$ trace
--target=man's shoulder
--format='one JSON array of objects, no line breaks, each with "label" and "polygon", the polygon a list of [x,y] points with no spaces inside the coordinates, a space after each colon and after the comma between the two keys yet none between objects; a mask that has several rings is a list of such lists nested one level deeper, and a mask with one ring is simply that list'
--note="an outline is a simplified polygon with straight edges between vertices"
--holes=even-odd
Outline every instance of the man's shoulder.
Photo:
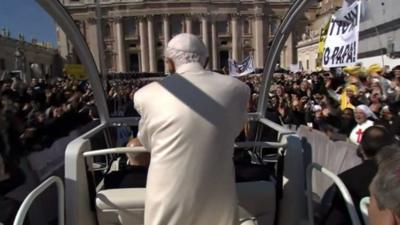
[{"label": "man's shoulder", "polygon": [[155,94],[155,90],[157,89],[159,85],[158,82],[152,82],[142,87],[135,92],[133,99],[134,99],[134,103],[135,105],[142,104],[147,101],[147,99],[151,98]]},{"label": "man's shoulder", "polygon": [[143,97],[147,94],[149,93],[153,90],[159,85],[157,81],[153,82],[150,82],[152,83],[147,84],[139,89],[135,92],[135,96],[138,96]]},{"label": "man's shoulder", "polygon": [[211,72],[215,79],[218,79],[222,82],[231,86],[235,88],[240,88],[244,91],[250,90],[248,86],[248,85],[236,78],[228,75],[223,75],[215,72]]},{"label": "man's shoulder", "polygon": [[362,177],[372,177],[374,176],[377,169],[377,164],[372,160],[366,160],[360,164],[343,172],[338,175],[346,185],[346,187],[349,183],[353,183],[355,182],[357,183],[362,181],[355,179],[357,178],[362,179]]}]

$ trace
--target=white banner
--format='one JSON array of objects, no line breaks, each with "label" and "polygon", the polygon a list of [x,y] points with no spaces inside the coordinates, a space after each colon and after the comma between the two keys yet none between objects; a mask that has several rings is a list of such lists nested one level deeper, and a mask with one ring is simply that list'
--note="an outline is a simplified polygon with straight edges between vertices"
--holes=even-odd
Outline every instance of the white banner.
[{"label": "white banner", "polygon": [[[327,37],[324,48],[323,59],[322,63],[324,67],[341,67],[346,66],[353,65],[357,62],[358,46],[359,31],[360,21],[361,5],[361,1],[356,1],[349,7],[343,12],[343,17],[339,20],[336,16],[332,16],[332,19],[328,30]],[[341,20],[344,18],[346,20]]]},{"label": "white banner", "polygon": [[291,64],[290,67],[290,71],[296,73],[297,72],[301,72],[302,70],[302,66],[299,64]]},{"label": "white banner", "polygon": [[234,76],[236,77],[248,75],[254,72],[253,60],[251,56],[249,56],[240,64],[237,63],[233,60],[229,59],[228,64],[229,62],[229,74],[230,76]]}]

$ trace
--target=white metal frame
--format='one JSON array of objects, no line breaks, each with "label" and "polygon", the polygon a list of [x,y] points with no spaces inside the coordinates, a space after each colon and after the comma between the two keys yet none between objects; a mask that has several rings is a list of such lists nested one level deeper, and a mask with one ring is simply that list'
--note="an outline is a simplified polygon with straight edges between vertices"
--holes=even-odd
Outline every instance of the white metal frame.
[{"label": "white metal frame", "polygon": [[15,218],[13,225],[23,225],[25,220],[26,215],[32,204],[35,199],[52,185],[56,184],[57,188],[58,202],[58,223],[59,225],[63,225],[65,224],[64,193],[64,188],[62,180],[59,177],[53,176],[46,180],[37,187],[25,198],[20,207]]},{"label": "white metal frame", "polygon": [[148,153],[145,148],[141,146],[136,146],[138,147],[123,147],[115,148],[103,149],[86,152],[83,153],[83,156],[86,157],[90,157],[109,154],[114,154],[133,153]]},{"label": "white metal frame", "polygon": [[99,76],[99,72],[89,48],[86,43],[84,38],[76,25],[70,15],[61,4],[59,0],[36,0],[41,7],[51,16],[62,29],[73,45],[80,60],[88,73],[88,78],[92,87],[96,106],[98,110],[101,122],[107,122],[110,120],[105,93],[104,93],[102,84]]},{"label": "white metal frame", "polygon": [[339,177],[332,172],[320,165],[316,163],[311,163],[307,168],[306,176],[307,188],[307,200],[308,214],[310,225],[314,225],[313,203],[312,200],[312,173],[313,169],[317,170],[328,177],[333,180],[333,181],[337,186],[345,201],[346,207],[348,211],[352,221],[352,225],[361,225],[354,203],[350,194],[348,190],[344,184]]},{"label": "white metal frame", "polygon": [[370,197],[364,197],[360,202],[360,208],[363,219],[365,225],[369,225],[368,212],[368,208],[370,204]]}]

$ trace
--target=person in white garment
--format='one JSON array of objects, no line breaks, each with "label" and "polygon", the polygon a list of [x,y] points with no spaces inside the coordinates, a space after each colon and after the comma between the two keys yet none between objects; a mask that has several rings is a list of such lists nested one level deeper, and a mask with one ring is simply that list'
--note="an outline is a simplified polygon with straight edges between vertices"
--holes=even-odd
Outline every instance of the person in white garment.
[{"label": "person in white garment", "polygon": [[375,119],[377,119],[376,115],[372,112],[368,106],[364,105],[360,105],[355,108],[355,119],[357,123],[357,124],[353,129],[351,132],[349,137],[351,142],[357,145],[359,145],[361,141],[363,133],[366,129],[374,125],[374,123],[371,119],[377,120]]},{"label": "person in white garment", "polygon": [[168,44],[165,55],[169,71],[172,75],[159,82],[155,82],[143,87],[135,93],[134,98],[135,107],[141,116],[137,138],[150,153],[151,157],[147,181],[145,204],[145,225],[229,225],[238,224],[237,201],[234,175],[233,156],[234,140],[239,134],[246,120],[246,106],[249,99],[250,91],[247,85],[232,77],[219,74],[204,69],[208,59],[208,50],[200,39],[194,35],[185,33],[175,36]]}]

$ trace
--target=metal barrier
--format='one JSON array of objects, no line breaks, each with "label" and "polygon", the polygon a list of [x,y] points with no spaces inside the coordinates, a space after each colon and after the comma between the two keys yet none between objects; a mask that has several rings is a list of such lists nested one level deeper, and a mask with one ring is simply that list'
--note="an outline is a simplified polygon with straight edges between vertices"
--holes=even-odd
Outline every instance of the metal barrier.
[{"label": "metal barrier", "polygon": [[13,225],[23,225],[26,215],[32,204],[35,199],[41,194],[50,186],[55,183],[57,187],[58,199],[58,224],[60,225],[64,225],[65,221],[64,212],[64,188],[62,180],[59,177],[53,176],[46,180],[33,190],[25,199],[22,203],[21,206],[18,211],[14,221]]},{"label": "metal barrier", "polygon": [[315,169],[320,172],[332,179],[333,181],[337,186],[345,201],[346,206],[352,221],[352,225],[359,225],[361,224],[354,204],[350,194],[348,190],[344,184],[339,177],[327,169],[320,165],[316,163],[311,163],[307,168],[306,174],[307,194],[307,202],[309,222],[310,225],[314,225],[313,203],[312,200],[312,170]]}]

